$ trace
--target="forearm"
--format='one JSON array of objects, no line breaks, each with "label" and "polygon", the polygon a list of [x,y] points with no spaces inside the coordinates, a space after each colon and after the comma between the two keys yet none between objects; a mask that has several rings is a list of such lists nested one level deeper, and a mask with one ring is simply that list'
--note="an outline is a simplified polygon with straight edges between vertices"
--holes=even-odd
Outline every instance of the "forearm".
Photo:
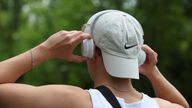
[{"label": "forearm", "polygon": [[0,62],[0,84],[5,83],[12,83],[16,81],[17,79],[28,71],[32,69],[34,66],[38,65],[47,59],[44,55],[43,51],[43,47],[42,46],[38,46],[34,48],[19,55],[4,61]]},{"label": "forearm", "polygon": [[34,48],[31,50],[27,51],[24,53],[17,56],[4,61],[0,62],[0,84],[5,83],[10,83],[15,82],[18,78],[31,69],[31,68],[40,64],[48,59],[52,58],[56,58],[65,59],[69,61],[78,62],[82,62],[86,60],[86,58],[81,56],[75,55],[74,56],[73,51],[77,45],[81,43],[84,39],[89,39],[92,37],[88,34],[84,33],[80,31],[63,31],[63,30],[56,33],[51,36],[45,41],[38,46]]},{"label": "forearm", "polygon": [[168,81],[166,79],[160,72],[157,67],[154,70],[153,74],[147,76],[151,82],[157,96],[158,97],[169,101],[173,103],[176,103],[185,107],[185,108],[189,108],[189,106],[187,102],[180,92]]}]

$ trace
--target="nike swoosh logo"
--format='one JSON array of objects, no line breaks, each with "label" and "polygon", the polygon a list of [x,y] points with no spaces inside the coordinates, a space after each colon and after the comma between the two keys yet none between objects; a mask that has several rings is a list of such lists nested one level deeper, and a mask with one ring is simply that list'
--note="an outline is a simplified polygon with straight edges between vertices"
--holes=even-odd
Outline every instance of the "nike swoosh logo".
[{"label": "nike swoosh logo", "polygon": [[129,46],[128,47],[127,42],[124,46],[125,49],[129,49],[133,47],[137,46],[137,44]]}]

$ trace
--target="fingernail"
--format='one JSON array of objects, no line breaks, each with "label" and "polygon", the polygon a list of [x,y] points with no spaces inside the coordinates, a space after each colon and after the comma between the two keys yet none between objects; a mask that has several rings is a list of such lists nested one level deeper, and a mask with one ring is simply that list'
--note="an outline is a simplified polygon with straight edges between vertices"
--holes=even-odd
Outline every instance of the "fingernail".
[{"label": "fingernail", "polygon": [[87,33],[82,34],[87,37],[91,37],[89,38],[93,37],[89,34]]}]

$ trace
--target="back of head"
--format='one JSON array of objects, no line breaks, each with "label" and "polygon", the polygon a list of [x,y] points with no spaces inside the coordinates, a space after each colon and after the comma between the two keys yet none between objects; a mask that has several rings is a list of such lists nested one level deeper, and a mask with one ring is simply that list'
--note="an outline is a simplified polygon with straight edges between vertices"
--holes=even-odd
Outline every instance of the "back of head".
[{"label": "back of head", "polygon": [[124,12],[116,10],[107,10],[97,13],[90,18],[84,31],[90,33],[93,37],[94,44],[100,49],[102,54],[104,65],[108,74],[115,77],[122,78],[131,78],[138,79],[139,77],[139,72],[138,68],[145,60],[145,54],[141,49],[142,44],[143,46],[143,32],[142,28],[139,23],[135,18],[128,14]]}]

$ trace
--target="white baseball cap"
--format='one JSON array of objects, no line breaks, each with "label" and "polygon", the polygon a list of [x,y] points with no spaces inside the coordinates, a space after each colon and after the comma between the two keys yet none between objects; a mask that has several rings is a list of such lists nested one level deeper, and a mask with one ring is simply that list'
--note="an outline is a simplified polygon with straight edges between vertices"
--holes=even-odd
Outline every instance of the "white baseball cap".
[{"label": "white baseball cap", "polygon": [[104,65],[108,74],[112,76],[122,78],[126,78],[139,79],[139,73],[138,56],[141,49],[141,47],[143,43],[143,36],[144,34],[142,28],[139,23],[135,18],[128,14],[124,12],[120,11],[110,11],[98,17],[92,26],[92,33],[95,44],[101,50],[103,59]]}]

